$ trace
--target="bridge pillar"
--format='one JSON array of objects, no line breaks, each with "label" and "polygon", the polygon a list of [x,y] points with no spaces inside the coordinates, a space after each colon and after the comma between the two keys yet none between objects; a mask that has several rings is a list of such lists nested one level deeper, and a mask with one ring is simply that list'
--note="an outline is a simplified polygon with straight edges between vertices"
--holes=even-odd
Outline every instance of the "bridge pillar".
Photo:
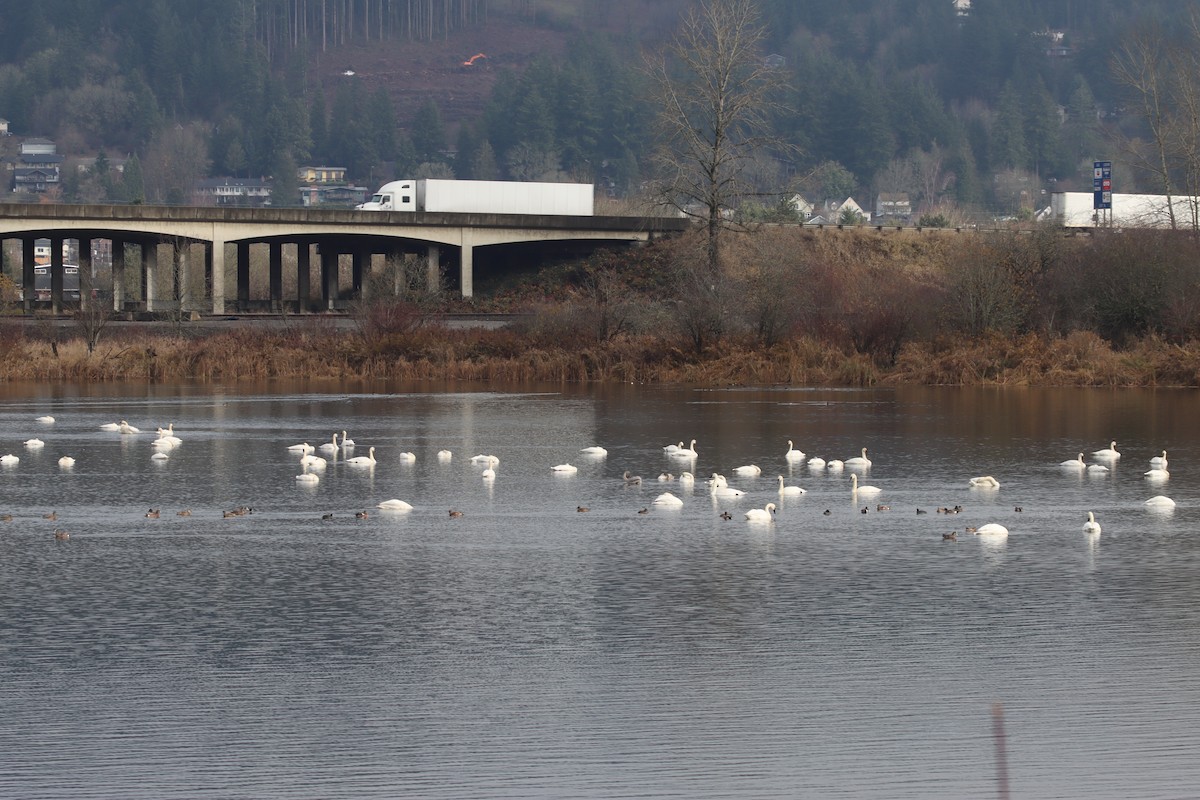
[{"label": "bridge pillar", "polygon": [[371,253],[359,250],[355,250],[352,254],[352,291],[354,296],[359,299],[365,299],[364,288],[364,273],[366,266],[370,264],[371,258]]},{"label": "bridge pillar", "polygon": [[296,245],[297,279],[297,313],[305,313],[308,309],[311,292],[311,245],[306,241],[300,241]]},{"label": "bridge pillar", "polygon": [[156,311],[158,250],[158,243],[156,239],[142,242],[141,248],[142,270],[142,294],[146,312]]},{"label": "bridge pillar", "polygon": [[125,279],[125,241],[118,239],[112,239],[112,267],[112,285],[113,311],[118,312],[124,311]]},{"label": "bridge pillar", "polygon": [[463,298],[473,297],[473,237],[469,228],[463,228],[462,233],[462,240],[460,260],[460,278],[461,294]]},{"label": "bridge pillar", "polygon": [[35,276],[36,238],[31,237],[22,237],[22,277],[24,313],[28,314],[32,312],[34,299],[36,295]]},{"label": "bridge pillar", "polygon": [[329,244],[323,244],[320,250],[322,293],[322,297],[327,310],[333,310],[338,293],[338,254]]},{"label": "bridge pillar", "polygon": [[61,237],[51,237],[50,241],[51,305],[52,314],[56,316],[62,313],[62,307],[64,276],[63,244],[65,240]]},{"label": "bridge pillar", "polygon": [[237,244],[237,288],[238,310],[243,311],[248,309],[250,298],[250,242],[240,240]]},{"label": "bridge pillar", "polygon": [[223,315],[225,311],[225,241],[214,235],[213,240],[205,246],[206,269],[208,274],[211,297],[211,312],[215,315]]},{"label": "bridge pillar", "polygon": [[282,312],[282,243],[278,241],[273,241],[268,244],[269,257],[270,309],[274,312]]},{"label": "bridge pillar", "polygon": [[190,245],[187,241],[176,240],[172,247],[172,274],[171,272],[173,299],[178,311],[184,313],[191,300],[191,282],[189,253]]},{"label": "bridge pillar", "polygon": [[427,249],[426,270],[426,289],[429,294],[437,294],[440,290],[440,247],[437,245],[429,245]]},{"label": "bridge pillar", "polygon": [[96,288],[95,284],[92,257],[92,240],[88,238],[77,238],[78,248],[78,269],[80,297],[80,311],[86,310],[94,306],[92,294]]}]

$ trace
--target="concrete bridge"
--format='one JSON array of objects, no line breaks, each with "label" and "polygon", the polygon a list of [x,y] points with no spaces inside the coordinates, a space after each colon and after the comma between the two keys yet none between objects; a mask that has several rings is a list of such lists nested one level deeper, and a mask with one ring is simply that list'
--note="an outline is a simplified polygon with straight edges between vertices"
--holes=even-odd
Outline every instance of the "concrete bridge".
[{"label": "concrete bridge", "polygon": [[[37,239],[50,239],[51,308],[59,314],[63,303],[63,241],[77,240],[84,295],[104,296],[104,286],[89,286],[93,240],[112,242],[111,294],[114,311],[194,310],[222,314],[264,305],[272,311],[333,309],[339,298],[363,296],[380,261],[403,255],[423,263],[426,289],[457,288],[463,297],[472,297],[476,263],[493,267],[519,254],[571,244],[636,243],[683,231],[688,222],[673,218],[530,216],[330,210],[82,205],[0,204],[0,246],[8,239],[21,240],[20,274],[26,311],[33,309]],[[267,247],[266,297],[251,298],[251,246]],[[311,271],[315,246],[319,265],[319,303],[314,298]],[[128,280],[129,253],[136,248],[141,280]],[[284,247],[290,252],[288,283],[295,293],[284,298]],[[169,246],[168,269],[159,267],[159,246]],[[195,264],[193,250],[203,248],[203,281]],[[349,255],[349,274],[339,277],[341,255]],[[457,265],[457,287],[442,287],[443,273],[454,284],[453,266]],[[16,277],[15,264],[0,263],[4,273]],[[226,294],[230,277],[235,284],[235,296]]]}]

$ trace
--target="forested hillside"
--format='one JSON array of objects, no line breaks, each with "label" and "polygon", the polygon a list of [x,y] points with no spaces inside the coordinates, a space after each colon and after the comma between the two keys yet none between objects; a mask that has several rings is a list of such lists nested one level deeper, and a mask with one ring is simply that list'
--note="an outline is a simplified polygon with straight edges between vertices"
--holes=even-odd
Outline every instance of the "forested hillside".
[{"label": "forested hillside", "polygon": [[[275,176],[278,188],[290,189],[298,164],[345,165],[350,180],[370,185],[399,174],[528,179],[581,178],[607,185],[615,195],[635,192],[650,176],[653,108],[645,97],[641,52],[667,40],[687,0],[210,0],[192,4],[163,0],[3,0],[0,4],[0,114],[17,136],[50,137],[64,156],[137,156],[143,187],[96,174],[64,177],[62,198],[186,203],[195,180],[208,175]],[[1182,31],[1191,4],[1174,0],[974,0],[961,9],[951,0],[864,0],[854,3],[760,0],[769,51],[783,57],[790,89],[773,124],[797,155],[762,165],[760,189],[774,192],[796,177],[812,198],[908,191],[920,207],[990,208],[1006,212],[1035,204],[1042,187],[1088,189],[1093,158],[1121,159],[1107,132],[1135,133],[1138,119],[1125,111],[1129,99],[1113,76],[1110,61],[1131,35],[1156,20],[1164,31]],[[1140,177],[1124,171],[1120,189],[1134,190]]]}]

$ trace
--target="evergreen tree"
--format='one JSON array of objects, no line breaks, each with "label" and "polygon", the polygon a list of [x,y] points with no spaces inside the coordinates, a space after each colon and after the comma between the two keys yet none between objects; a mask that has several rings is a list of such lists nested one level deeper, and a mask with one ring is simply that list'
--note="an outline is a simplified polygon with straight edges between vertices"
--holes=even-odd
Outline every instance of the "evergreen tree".
[{"label": "evergreen tree", "polygon": [[132,155],[126,162],[122,177],[121,193],[123,201],[132,204],[139,205],[145,203],[145,190],[143,176],[140,161],[136,155]]},{"label": "evergreen tree", "polygon": [[418,162],[438,162],[444,160],[443,152],[447,149],[447,137],[437,104],[431,98],[423,102],[414,115],[411,136]]},{"label": "evergreen tree", "polygon": [[315,161],[328,162],[328,120],[324,92],[319,88],[315,94],[309,110],[309,127],[312,144],[312,154]]},{"label": "evergreen tree", "polygon": [[990,145],[991,165],[994,169],[1013,168],[1024,168],[1029,160],[1024,130],[1024,108],[1021,97],[1011,82],[1005,85],[1000,97],[996,117],[991,130]]}]

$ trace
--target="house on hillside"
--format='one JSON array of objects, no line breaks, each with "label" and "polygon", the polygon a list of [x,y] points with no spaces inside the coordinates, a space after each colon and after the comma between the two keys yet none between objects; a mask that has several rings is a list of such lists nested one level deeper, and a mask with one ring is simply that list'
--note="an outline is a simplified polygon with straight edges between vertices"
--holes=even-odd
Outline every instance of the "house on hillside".
[{"label": "house on hillside", "polygon": [[908,194],[904,192],[897,193],[881,193],[877,196],[875,204],[874,221],[881,224],[885,224],[889,222],[906,223],[911,219],[912,211],[911,202]]},{"label": "house on hillside", "polygon": [[270,196],[270,183],[262,179],[222,177],[201,180],[196,186],[195,193],[203,200],[219,206],[259,207],[264,205]]},{"label": "house on hillside", "polygon": [[344,184],[346,180],[346,167],[318,166],[303,166],[297,169],[298,180],[303,184]]},{"label": "house on hillside", "polygon": [[799,194],[794,194],[784,198],[784,204],[792,209],[801,219],[806,220],[813,214],[814,209],[814,205]]},{"label": "house on hillside", "polygon": [[47,139],[31,138],[21,142],[15,167],[12,190],[17,193],[40,194],[61,185],[61,165],[64,158],[57,154],[55,142]]},{"label": "house on hillside", "polygon": [[7,119],[0,118],[0,136],[7,136],[11,135],[9,127],[11,125]]}]

